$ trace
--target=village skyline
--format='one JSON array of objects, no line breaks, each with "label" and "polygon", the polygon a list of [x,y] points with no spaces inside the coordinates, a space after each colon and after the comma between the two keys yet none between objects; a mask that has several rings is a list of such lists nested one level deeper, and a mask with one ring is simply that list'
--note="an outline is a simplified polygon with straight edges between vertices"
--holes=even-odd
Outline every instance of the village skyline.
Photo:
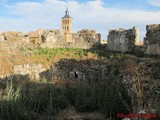
[{"label": "village skyline", "polygon": [[140,29],[140,40],[143,40],[146,32],[145,28],[147,24],[158,24],[160,20],[160,0],[129,0],[131,1],[123,0],[84,0],[78,0],[74,1],[66,0],[2,0],[0,4],[0,31],[18,31],[27,32],[35,30],[38,28],[51,29],[60,29],[61,24],[60,20],[64,13],[64,12],[68,5],[70,14],[73,18],[73,33],[81,29],[95,29],[97,32],[102,34],[102,39],[107,39],[108,30],[111,29],[125,28],[127,29],[136,26]]}]

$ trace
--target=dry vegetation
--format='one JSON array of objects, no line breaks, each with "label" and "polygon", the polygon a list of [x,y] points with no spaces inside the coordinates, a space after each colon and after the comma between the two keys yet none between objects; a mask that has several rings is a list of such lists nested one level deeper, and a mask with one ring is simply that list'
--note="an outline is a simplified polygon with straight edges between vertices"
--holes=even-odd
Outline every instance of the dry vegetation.
[{"label": "dry vegetation", "polygon": [[124,76],[110,75],[106,76],[102,79],[89,81],[79,80],[81,81],[74,81],[64,78],[55,77],[52,81],[43,80],[43,79],[38,82],[27,82],[23,83],[15,81],[12,83],[8,83],[8,87],[0,84],[0,94],[3,96],[0,102],[0,118],[3,120],[105,120],[108,118],[115,118],[116,113],[120,112],[123,113],[133,112],[134,107],[139,110],[142,106],[144,100],[145,101],[144,93],[142,89],[140,80],[149,79],[149,76],[145,75],[143,69],[137,66],[135,58],[127,57],[123,54],[111,53],[109,57],[110,58],[106,58],[106,52],[102,50],[91,50],[59,48],[50,49],[48,48],[28,48],[24,47],[23,49],[21,48],[16,51],[12,51],[7,55],[1,53],[1,58],[0,62],[2,62],[0,74],[10,72],[12,72],[12,66],[17,64],[34,63],[39,63],[43,64],[46,68],[52,64],[59,62],[62,58],[73,59],[77,65],[81,61],[88,61],[88,60],[101,63],[105,65],[109,65],[114,68],[118,69],[121,74],[125,75],[129,74],[131,76],[131,80],[128,87],[133,88],[135,95],[135,99],[133,96],[129,96],[126,88],[122,82],[122,77]]}]

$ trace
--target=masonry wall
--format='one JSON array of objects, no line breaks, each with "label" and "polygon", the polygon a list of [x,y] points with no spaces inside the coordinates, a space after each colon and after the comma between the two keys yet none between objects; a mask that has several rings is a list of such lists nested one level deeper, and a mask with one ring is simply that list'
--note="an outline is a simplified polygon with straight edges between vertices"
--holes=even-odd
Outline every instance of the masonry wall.
[{"label": "masonry wall", "polygon": [[132,29],[124,30],[126,29],[110,30],[109,29],[108,42],[108,47],[110,51],[123,52],[125,52],[132,51],[135,46],[135,42],[136,42],[138,38],[137,33],[137,31],[138,33],[137,28],[133,27]]},{"label": "masonry wall", "polygon": [[147,34],[146,32],[146,37],[144,39],[144,45],[146,48],[146,49],[145,53],[147,54],[156,55],[160,55],[160,24],[154,24],[152,25],[147,25],[146,28]]},{"label": "masonry wall", "polygon": [[68,41],[67,42],[65,38],[66,36],[59,30],[44,30],[40,32],[39,31],[40,39],[40,44],[41,42],[40,46],[42,47],[55,48],[78,48],[89,49],[93,47],[94,45],[99,43],[99,35],[95,32],[97,31],[91,30],[86,29],[84,30],[78,31],[77,33],[73,33],[68,37],[72,38],[72,42]]}]

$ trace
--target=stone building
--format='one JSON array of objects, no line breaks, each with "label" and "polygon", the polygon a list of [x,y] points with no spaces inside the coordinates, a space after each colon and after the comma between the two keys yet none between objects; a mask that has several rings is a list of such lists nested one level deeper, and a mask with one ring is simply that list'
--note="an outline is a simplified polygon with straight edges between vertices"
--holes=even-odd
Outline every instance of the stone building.
[{"label": "stone building", "polygon": [[28,33],[25,36],[25,38],[29,38],[27,40],[29,39],[29,43],[30,42],[34,44],[38,44],[40,47],[55,48],[78,48],[89,49],[96,45],[98,43],[100,43],[101,39],[101,34],[97,33],[96,32],[95,30],[83,29],[77,32],[78,33],[73,33],[72,30],[72,18],[69,14],[68,7],[65,12],[65,16],[61,18],[61,29],[60,29],[49,30],[39,29],[36,31]]},{"label": "stone building", "polygon": [[126,30],[121,28],[117,30],[109,30],[107,45],[108,43],[108,47],[110,51],[123,52],[123,53],[126,52],[132,51],[135,46],[135,42],[139,40],[139,38],[138,29],[135,27],[134,27],[131,29]]},{"label": "stone building", "polygon": [[25,37],[28,37],[29,38],[29,42],[35,44],[39,44],[40,43],[39,36],[38,32],[36,31],[34,32],[30,32],[25,35]]},{"label": "stone building", "polygon": [[64,18],[63,16],[61,20],[61,26],[62,32],[64,35],[66,43],[67,42],[73,42],[72,37],[72,17],[70,17],[69,12],[67,7],[66,9]]},{"label": "stone building", "polygon": [[146,25],[146,32],[147,30],[146,37],[144,39],[144,45],[146,48],[146,49],[145,53],[148,54],[156,55],[160,55],[160,24],[154,24],[150,25]]}]

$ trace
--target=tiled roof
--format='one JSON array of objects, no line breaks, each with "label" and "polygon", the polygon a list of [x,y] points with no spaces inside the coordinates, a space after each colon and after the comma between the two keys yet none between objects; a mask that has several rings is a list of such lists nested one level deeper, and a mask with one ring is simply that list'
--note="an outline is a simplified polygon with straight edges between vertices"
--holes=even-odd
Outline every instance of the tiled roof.
[{"label": "tiled roof", "polygon": [[68,15],[64,15],[66,16],[62,17],[62,19],[65,18],[72,18]]}]

